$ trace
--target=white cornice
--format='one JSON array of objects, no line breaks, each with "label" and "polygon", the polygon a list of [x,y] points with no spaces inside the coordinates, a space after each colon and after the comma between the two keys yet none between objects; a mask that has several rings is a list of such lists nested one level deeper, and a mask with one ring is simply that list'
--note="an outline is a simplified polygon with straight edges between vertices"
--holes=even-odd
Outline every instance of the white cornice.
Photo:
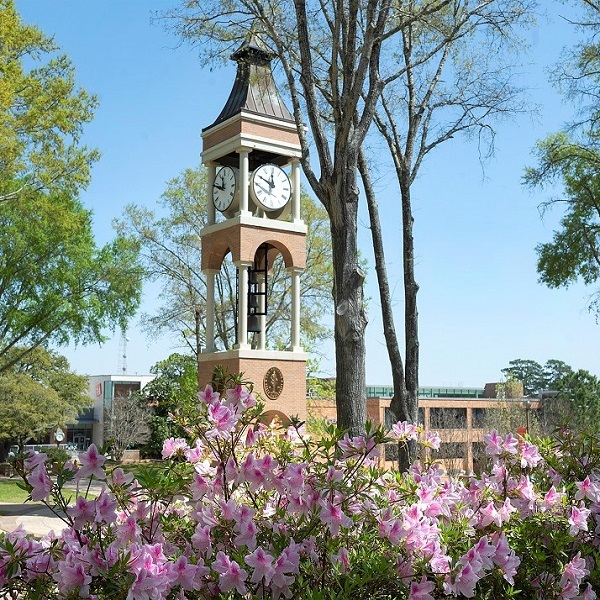
[{"label": "white cornice", "polygon": [[233,350],[214,352],[203,352],[198,357],[198,362],[203,362],[234,359],[257,359],[266,360],[289,361],[307,361],[307,353],[301,352],[259,350],[245,349],[235,349]]},{"label": "white cornice", "polygon": [[231,218],[205,227],[200,232],[200,237],[238,225],[250,226],[255,228],[266,229],[281,232],[287,232],[303,234],[307,234],[307,225],[303,222],[296,222],[280,221],[272,219],[239,214]]}]

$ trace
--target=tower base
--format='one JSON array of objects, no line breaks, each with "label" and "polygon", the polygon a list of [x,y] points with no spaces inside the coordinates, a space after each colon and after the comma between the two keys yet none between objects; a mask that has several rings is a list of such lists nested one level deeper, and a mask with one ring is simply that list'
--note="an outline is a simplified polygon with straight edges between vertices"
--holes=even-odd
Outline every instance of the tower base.
[{"label": "tower base", "polygon": [[296,415],[300,420],[305,421],[307,414],[306,389],[306,353],[300,352],[263,351],[243,349],[237,349],[228,351],[201,353],[198,358],[198,375],[201,390],[212,380],[214,370],[218,365],[225,371],[232,374],[243,373],[243,378],[253,383],[255,395],[260,396],[265,403],[265,412],[284,420]]}]

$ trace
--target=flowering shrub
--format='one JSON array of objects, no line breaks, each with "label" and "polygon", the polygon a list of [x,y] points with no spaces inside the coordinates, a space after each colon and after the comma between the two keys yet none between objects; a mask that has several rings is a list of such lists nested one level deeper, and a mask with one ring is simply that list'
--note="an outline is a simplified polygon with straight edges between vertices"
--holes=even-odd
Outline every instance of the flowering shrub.
[{"label": "flowering shrub", "polygon": [[[351,437],[330,427],[321,441],[309,440],[296,422],[285,433],[261,423],[262,407],[242,385],[218,393],[209,386],[200,394],[196,420],[183,422],[189,439],[171,438],[164,443],[162,467],[141,469],[135,477],[119,468],[110,469],[94,445],[80,455],[78,465],[66,462],[53,480],[47,472],[45,456],[38,453],[16,463],[32,499],[46,503],[65,521],[63,532],[37,540],[20,529],[0,536],[0,586],[5,593],[28,598],[84,598],[142,600],[174,598],[300,598],[315,600],[349,598],[430,600],[450,596],[473,598],[597,598],[594,589],[600,589],[600,481],[598,440],[564,433],[561,439],[538,444],[493,432],[484,438],[492,462],[489,474],[463,479],[447,478],[437,463],[415,463],[406,474],[378,469],[377,449],[382,443],[417,441],[435,451],[440,439],[414,424],[396,423],[388,434],[368,427],[365,436]],[[96,499],[84,494],[71,498],[64,485],[75,480],[82,490],[94,478],[105,484]]]}]

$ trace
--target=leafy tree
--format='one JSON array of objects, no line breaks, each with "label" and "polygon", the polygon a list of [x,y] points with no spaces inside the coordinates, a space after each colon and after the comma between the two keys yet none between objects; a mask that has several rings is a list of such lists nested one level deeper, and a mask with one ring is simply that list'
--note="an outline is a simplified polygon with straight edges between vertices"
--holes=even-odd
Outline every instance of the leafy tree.
[{"label": "leafy tree", "polygon": [[137,262],[138,247],[134,240],[120,236],[99,249],[94,242],[91,225],[91,212],[68,193],[48,194],[30,191],[21,193],[19,201],[0,203],[0,373],[13,365],[34,348],[52,341],[58,344],[100,342],[104,340],[103,329],[107,327],[124,326],[128,318],[135,313],[140,301],[142,271]]},{"label": "leafy tree", "polygon": [[[570,19],[589,38],[566,52],[552,74],[555,84],[577,108],[574,120],[562,131],[551,134],[536,145],[537,166],[525,169],[524,182],[531,187],[542,189],[550,185],[554,191],[557,183],[562,185],[562,190],[542,204],[542,213],[554,206],[565,207],[559,229],[554,231],[552,241],[540,244],[536,248],[538,256],[537,268],[541,282],[551,288],[567,287],[579,280],[588,285],[595,283],[600,275],[600,148],[598,144],[600,139],[598,97],[600,90],[600,47],[596,41],[600,27],[600,3],[584,0],[578,3],[582,8],[582,14]],[[597,291],[590,297],[589,308],[597,313],[600,311],[599,296]]]},{"label": "leafy tree", "polygon": [[[519,27],[529,23],[531,7],[527,1],[511,0],[504,2],[478,2],[458,1],[435,7],[426,18],[405,23],[400,34],[398,58],[402,74],[383,89],[374,117],[374,125],[388,147],[393,171],[398,183],[401,209],[404,309],[405,363],[402,358],[394,324],[393,307],[386,271],[384,248],[375,189],[371,181],[371,168],[367,151],[362,148],[359,163],[369,211],[386,344],[391,365],[394,393],[390,407],[398,419],[416,421],[418,412],[419,345],[417,295],[419,287],[415,278],[412,186],[426,157],[441,144],[458,135],[475,136],[481,148],[487,147],[490,154],[493,149],[494,121],[523,109],[522,95],[513,83],[514,61],[522,45],[517,34]],[[403,457],[400,468],[407,468],[412,459]]]},{"label": "leafy tree", "polygon": [[527,359],[516,359],[509,362],[509,366],[501,370],[507,379],[514,380],[522,382],[524,395],[530,397],[537,396],[542,390],[557,390],[560,383],[564,378],[573,372],[572,368],[564,362],[556,359],[550,359],[542,366],[538,362]]},{"label": "leafy tree", "polygon": [[[168,331],[180,336],[192,352],[197,353],[204,344],[206,322],[203,308],[206,304],[205,280],[200,268],[201,248],[199,232],[206,224],[206,169],[186,169],[179,177],[168,182],[166,190],[161,199],[164,215],[159,218],[150,210],[134,205],[127,206],[123,219],[115,225],[121,234],[135,238],[142,248],[142,258],[147,277],[161,283],[163,304],[155,314],[143,316],[145,328],[150,334]],[[306,347],[315,348],[330,332],[322,323],[322,315],[330,312],[332,279],[331,248],[326,212],[312,201],[307,194],[302,194],[301,202],[303,218],[308,228],[306,269],[301,279],[301,327]],[[268,279],[270,301],[266,325],[267,341],[276,347],[289,347],[291,308],[290,282],[283,261],[279,257],[275,261]],[[216,344],[222,349],[232,348],[235,342],[233,312],[235,305],[235,268],[231,262],[225,262],[223,270],[216,279]]]},{"label": "leafy tree", "polygon": [[[402,37],[412,28],[432,36],[446,26],[441,16],[453,14],[463,3],[443,1],[396,3],[387,0],[342,0],[330,3],[301,0],[271,0],[258,2],[250,0],[212,0],[201,2],[183,2],[181,8],[167,15],[183,38],[199,44],[203,58],[222,58],[252,30],[269,42],[278,56],[299,128],[303,153],[302,164],[308,183],[329,214],[333,249],[335,322],[337,419],[339,426],[357,431],[362,429],[366,418],[364,337],[367,321],[363,299],[364,274],[359,265],[357,253],[357,220],[359,197],[357,174],[360,150],[370,129],[377,106],[386,87],[397,81],[404,97],[407,66],[402,60]],[[480,22],[498,20],[504,15],[513,15],[513,2],[477,2],[483,8],[492,6],[488,14],[480,14]],[[424,57],[416,55],[410,58],[410,67],[416,67]],[[408,334],[415,337],[416,329],[410,328]],[[303,123],[309,124],[306,135]]]},{"label": "leafy tree", "polygon": [[550,359],[545,362],[543,369],[544,385],[544,390],[557,390],[561,382],[568,376],[573,373],[573,369],[563,361],[555,359]]},{"label": "leafy tree", "polygon": [[600,432],[600,379],[585,370],[573,371],[562,378],[557,385],[558,392],[555,396],[544,399],[541,409],[543,422],[548,430],[563,427],[580,432]]},{"label": "leafy tree", "polygon": [[147,454],[154,457],[160,457],[164,439],[171,437],[186,437],[184,433],[170,416],[179,411],[185,412],[189,409],[194,409],[197,403],[197,393],[198,377],[196,356],[192,355],[186,355],[174,353],[164,360],[157,363],[149,371],[157,376],[145,386],[141,393],[146,403],[152,407],[153,413],[149,422],[150,432],[150,438],[144,450]]},{"label": "leafy tree", "polygon": [[73,66],[65,55],[58,54],[58,46],[35,27],[24,25],[15,9],[13,0],[0,0],[0,75],[0,202],[15,199],[30,190],[60,192],[74,195],[89,183],[91,164],[99,158],[99,153],[80,144],[83,126],[91,120],[97,104],[96,98],[76,86]]},{"label": "leafy tree", "polygon": [[110,449],[112,458],[118,462],[122,459],[125,450],[130,446],[143,444],[147,442],[150,435],[150,424],[152,413],[144,397],[138,393],[116,396],[112,401],[112,406],[104,409],[104,420],[105,426],[104,435],[106,444]]},{"label": "leafy tree", "polygon": [[526,396],[535,396],[540,390],[544,388],[544,380],[543,367],[535,361],[527,359],[516,359],[509,362],[509,366],[501,370],[504,376],[508,379],[513,379],[523,383],[523,391]]},{"label": "leafy tree", "polygon": [[67,359],[57,353],[38,347],[24,355],[20,348],[13,348],[3,360],[13,365],[0,374],[0,440],[6,445],[14,442],[21,447],[30,439],[44,437],[50,428],[54,428],[76,418],[79,411],[90,405],[91,401],[87,393],[87,378],[71,371]]},{"label": "leafy tree", "polygon": [[0,371],[8,369],[33,348],[51,341],[60,344],[98,342],[103,340],[102,330],[108,326],[124,325],[127,318],[133,315],[139,303],[141,287],[140,271],[136,264],[137,247],[131,241],[121,237],[101,248],[96,248],[91,231],[91,212],[83,208],[76,195],[89,184],[91,164],[100,156],[80,143],[83,126],[92,119],[97,99],[75,85],[74,69],[66,56],[57,54],[57,45],[37,29],[22,23],[11,0],[0,0],[0,175]]}]

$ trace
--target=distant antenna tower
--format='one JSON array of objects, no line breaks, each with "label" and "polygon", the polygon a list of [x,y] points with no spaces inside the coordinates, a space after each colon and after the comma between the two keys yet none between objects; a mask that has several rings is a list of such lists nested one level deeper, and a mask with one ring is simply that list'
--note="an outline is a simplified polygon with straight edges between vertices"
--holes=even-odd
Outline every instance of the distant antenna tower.
[{"label": "distant antenna tower", "polygon": [[126,331],[122,330],[119,346],[119,350],[118,371],[123,374],[127,374],[127,343],[129,339],[126,335]]}]

